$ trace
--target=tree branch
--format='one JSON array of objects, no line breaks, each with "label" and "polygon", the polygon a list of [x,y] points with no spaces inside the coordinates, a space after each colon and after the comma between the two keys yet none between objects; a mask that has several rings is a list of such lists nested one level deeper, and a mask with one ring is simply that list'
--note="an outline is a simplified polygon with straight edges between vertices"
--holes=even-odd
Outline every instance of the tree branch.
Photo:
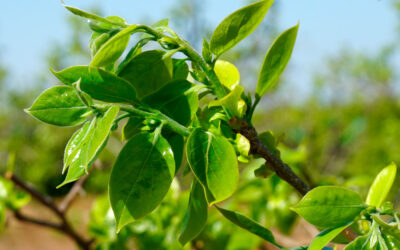
[{"label": "tree branch", "polygon": [[88,175],[85,175],[82,177],[76,182],[75,183],[66,196],[62,201],[59,206],[58,205],[60,211],[64,213],[70,206],[75,199],[78,193],[81,191],[83,183],[85,182],[88,177]]},{"label": "tree branch", "polygon": [[[67,235],[77,243],[81,248],[85,250],[89,250],[90,246],[93,242],[94,239],[86,240],[75,231],[72,227],[68,221],[66,217],[66,210],[60,210],[51,198],[43,194],[36,189],[32,186],[27,184],[12,173],[8,172],[5,176],[19,187],[29,193],[33,197],[37,200],[43,205],[47,207],[56,214],[61,221],[61,224],[55,224],[51,222],[36,219],[22,215],[19,211],[15,212],[16,218],[25,221],[32,223],[37,225],[44,226],[55,229]],[[75,193],[76,191],[72,192]],[[72,195],[75,196],[76,194]]]}]

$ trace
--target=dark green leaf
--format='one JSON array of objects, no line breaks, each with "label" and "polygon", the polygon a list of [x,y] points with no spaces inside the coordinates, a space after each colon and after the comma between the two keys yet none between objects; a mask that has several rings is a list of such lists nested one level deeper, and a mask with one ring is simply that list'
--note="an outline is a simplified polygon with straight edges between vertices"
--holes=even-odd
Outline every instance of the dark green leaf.
[{"label": "dark green leaf", "polygon": [[370,248],[368,246],[368,235],[364,235],[366,236],[360,236],[358,237],[344,248],[344,250],[369,250]]},{"label": "dark green leaf", "polygon": [[168,83],[152,94],[144,98],[143,102],[153,107],[158,109],[175,120],[183,125],[188,125],[194,117],[195,114],[198,108],[198,101],[197,90],[200,85],[195,85],[185,80],[175,80]]},{"label": "dark green leaf", "polygon": [[367,207],[362,201],[360,196],[355,192],[345,188],[332,186],[322,186],[314,189],[307,193],[297,205],[292,209],[312,224],[324,228],[330,228],[342,226],[354,220],[360,213],[363,210]]},{"label": "dark green leaf", "polygon": [[121,151],[112,170],[109,185],[109,192],[111,204],[116,218],[117,226],[117,232],[127,224],[132,222],[152,212],[159,204],[167,193],[174,176],[175,168],[174,157],[170,146],[166,140],[157,133],[141,133],[136,135],[128,141]]},{"label": "dark green leaf", "polygon": [[67,175],[63,183],[59,187],[78,179],[88,172],[89,167],[97,157],[105,146],[114,120],[118,114],[119,108],[118,106],[111,106],[102,117],[94,118],[91,122],[84,125],[81,129],[72,136],[66,147],[64,159],[64,170],[68,169]]},{"label": "dark green leaf", "polygon": [[242,228],[252,233],[273,244],[278,247],[280,247],[276,242],[273,235],[271,231],[254,221],[239,213],[218,207],[217,208],[225,218],[229,220],[233,223]]},{"label": "dark green leaf", "polygon": [[397,166],[393,163],[391,163],[391,164],[382,170],[376,177],[370,189],[366,200],[366,204],[372,206],[378,207],[382,204],[390,190],[395,179],[397,170]]},{"label": "dark green leaf", "polygon": [[71,126],[78,125],[82,123],[87,119],[85,115],[89,110],[87,106],[83,104],[76,92],[73,86],[56,86],[48,89],[43,92],[34,102],[32,106],[25,111],[27,112],[36,118],[44,122],[55,125],[62,126]]},{"label": "dark green leaf", "polygon": [[262,133],[258,136],[259,138],[266,147],[275,155],[279,157],[280,155],[280,153],[278,149],[277,150],[277,145],[278,143],[272,131],[267,131]]},{"label": "dark green leaf", "polygon": [[122,140],[128,140],[134,136],[142,131],[141,129],[144,125],[143,122],[143,118],[135,117],[130,117],[128,121],[123,128],[121,132],[122,134]]},{"label": "dark green leaf", "polygon": [[173,71],[172,64],[172,60],[170,56],[166,56],[165,51],[155,50],[147,51],[140,54],[135,57],[120,71],[119,76],[131,82],[137,91],[139,97],[141,98],[156,91],[166,83],[172,80],[172,75]]},{"label": "dark green leaf", "polygon": [[254,31],[254,30],[260,23],[263,19],[270,7],[274,0],[264,0],[249,5],[240,9],[233,13],[223,20],[215,30],[211,37],[210,46],[211,52],[218,56],[229,50]]},{"label": "dark green leaf", "polygon": [[101,67],[109,65],[113,63],[121,56],[128,45],[131,36],[137,29],[137,25],[131,25],[126,28],[115,35],[105,43],[101,47],[95,55],[91,61],[90,66],[97,67]]},{"label": "dark green leaf", "polygon": [[195,180],[193,180],[189,201],[188,207],[187,211],[185,215],[184,224],[182,231],[179,237],[179,242],[183,245],[195,238],[203,229],[207,221],[208,211],[207,200],[206,202],[204,191],[201,185]]},{"label": "dark green leaf", "polygon": [[345,229],[351,225],[347,225],[343,226],[325,230],[320,233],[314,238],[309,247],[308,250],[320,250],[322,249],[331,241],[337,236]]},{"label": "dark green leaf", "polygon": [[201,184],[209,191],[207,194],[207,200],[210,205],[217,203],[230,197],[237,187],[239,174],[238,171],[238,164],[235,151],[232,145],[224,137],[215,135],[209,132],[206,132],[199,128],[197,128],[192,132],[187,141],[186,147],[187,159],[192,171]]},{"label": "dark green leaf", "polygon": [[170,133],[166,135],[164,135],[164,136],[166,140],[167,140],[171,147],[174,155],[175,164],[176,164],[175,170],[175,174],[177,173],[181,165],[183,156],[184,146],[185,141],[184,140],[183,136],[174,133]]},{"label": "dark green leaf", "polygon": [[173,79],[176,80],[186,80],[188,76],[189,72],[189,68],[185,60],[173,59]]},{"label": "dark green leaf", "polygon": [[296,39],[299,25],[297,25],[282,33],[274,42],[269,50],[266,55],[259,75],[258,83],[256,89],[256,95],[261,98],[266,92],[275,86],[280,76],[285,69],[290,59]]},{"label": "dark green leaf", "polygon": [[79,85],[80,89],[88,94],[95,99],[107,102],[124,103],[134,103],[136,100],[136,92],[134,87],[127,81],[111,73],[101,69],[87,66],[73,66],[58,72],[51,71],[62,83],[69,85],[81,79]]}]

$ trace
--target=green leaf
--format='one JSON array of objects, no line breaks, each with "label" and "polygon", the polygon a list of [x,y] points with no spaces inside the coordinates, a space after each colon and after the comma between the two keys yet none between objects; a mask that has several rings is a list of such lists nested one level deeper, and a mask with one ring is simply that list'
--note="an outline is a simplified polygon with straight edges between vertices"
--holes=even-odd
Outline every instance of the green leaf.
[{"label": "green leaf", "polygon": [[176,80],[186,80],[188,76],[189,72],[189,68],[187,64],[184,59],[182,60],[176,59],[172,59],[173,65],[173,79]]},{"label": "green leaf", "polygon": [[188,242],[195,238],[202,231],[206,224],[208,215],[208,211],[207,202],[205,196],[204,191],[201,185],[194,179],[191,190],[187,212],[186,212],[184,220],[184,225],[181,233],[179,237],[179,242],[184,246]]},{"label": "green leaf", "polygon": [[218,78],[223,85],[229,89],[234,89],[234,88],[238,83],[239,85],[240,78],[240,74],[237,68],[231,63],[227,61],[221,60],[217,60],[214,67],[214,70]]},{"label": "green leaf", "polygon": [[128,140],[134,136],[142,131],[141,129],[144,125],[143,122],[143,118],[137,117],[130,117],[128,120],[128,121],[124,126],[121,132],[122,136],[122,140]]},{"label": "green leaf", "polygon": [[308,249],[309,250],[320,250],[322,249],[331,241],[337,236],[345,229],[351,225],[346,225],[340,227],[328,229],[323,231],[316,236],[311,243]]},{"label": "green leaf", "polygon": [[105,24],[114,25],[122,27],[126,26],[126,24],[122,23],[119,21],[114,21],[117,19],[104,18],[91,13],[89,13],[74,7],[66,5],[63,6],[72,13],[78,16],[103,23]]},{"label": "green leaf", "polygon": [[202,86],[193,84],[185,80],[175,80],[168,83],[162,87],[157,91],[149,95],[143,99],[143,102],[151,106],[151,107],[159,109],[162,112],[172,118],[178,122],[183,125],[187,125],[191,122],[195,115],[199,105],[198,102],[197,90]]},{"label": "green leaf", "polygon": [[397,165],[396,167],[395,163],[391,163],[391,164],[382,170],[376,177],[370,189],[366,200],[366,204],[372,206],[378,207],[383,203],[387,196],[392,186],[395,179],[397,170]]},{"label": "green leaf", "polygon": [[130,25],[115,35],[105,43],[101,46],[100,50],[96,53],[91,62],[89,66],[97,67],[101,67],[109,65],[115,62],[121,56],[128,45],[131,36],[137,29],[137,25]]},{"label": "green leaf", "polygon": [[137,101],[135,88],[127,81],[107,71],[101,69],[88,66],[73,66],[58,72],[51,71],[59,80],[65,84],[69,85],[80,80],[79,86],[81,90],[85,92],[95,99],[107,102],[124,103],[134,103]]},{"label": "green leaf", "polygon": [[166,83],[172,80],[173,69],[172,66],[172,60],[170,56],[166,56],[166,54],[164,51],[156,50],[149,50],[151,51],[146,51],[136,56],[120,71],[119,76],[125,79],[131,83],[136,89],[139,97],[141,98],[154,92],[164,85]]},{"label": "green leaf", "polygon": [[290,59],[295,43],[297,35],[299,24],[287,30],[280,35],[274,42],[269,50],[266,55],[260,72],[258,81],[256,89],[256,95],[261,98],[266,92],[274,87],[278,81],[279,78],[285,69]]},{"label": "green leaf", "polygon": [[225,218],[229,220],[233,223],[242,228],[254,234],[271,243],[280,248],[281,246],[277,244],[271,231],[249,218],[239,213],[218,207],[217,208]]},{"label": "green leaf", "polygon": [[297,205],[292,209],[297,213],[313,225],[324,228],[330,228],[342,226],[354,220],[367,206],[363,203],[359,194],[351,190],[345,188],[332,186],[321,186],[314,189],[307,193]]},{"label": "green leaf", "polygon": [[[105,18],[107,23],[100,21],[92,20],[94,19],[89,20],[89,27],[94,31],[100,33],[108,32],[112,30],[115,30],[121,27],[125,27],[126,25],[126,21],[122,18],[118,16],[109,16]],[[111,24],[110,22],[111,20]]]},{"label": "green leaf", "polygon": [[212,35],[210,43],[210,48],[211,52],[218,56],[229,50],[254,31],[255,28],[260,24],[273,2],[273,0],[264,0],[249,5],[240,9],[233,13],[223,20],[215,30]]},{"label": "green leaf", "polygon": [[226,138],[206,132],[199,128],[197,128],[192,132],[187,141],[186,148],[187,160],[192,171],[201,184],[209,191],[207,194],[207,200],[210,205],[220,202],[230,197],[237,187],[239,174],[238,169],[238,164],[235,151],[233,147]]},{"label": "green leaf", "polygon": [[48,89],[41,93],[30,108],[25,110],[28,113],[34,117],[44,122],[55,125],[60,126],[74,126],[83,123],[86,119],[85,114],[90,110],[87,106],[83,104],[81,100],[77,94],[75,89],[71,86],[56,86]]},{"label": "green leaf", "polygon": [[344,248],[344,250],[369,250],[368,243],[369,236],[367,235],[363,236],[360,236],[358,237]]},{"label": "green leaf", "polygon": [[202,55],[204,59],[207,63],[211,63],[212,61],[212,55],[210,51],[210,46],[208,42],[204,37],[203,39],[203,44]]},{"label": "green leaf", "polygon": [[244,90],[244,88],[240,85],[236,85],[232,91],[227,95],[221,99],[216,100],[212,101],[209,103],[209,107],[221,106],[226,108],[230,113],[232,115],[235,117],[242,118],[245,112],[247,107],[245,102],[241,99],[241,96]]},{"label": "green leaf", "polygon": [[277,148],[277,145],[278,143],[272,131],[265,131],[258,136],[262,143],[275,155],[279,157],[280,156],[280,152]]},{"label": "green leaf", "polygon": [[102,117],[94,118],[90,123],[86,123],[83,127],[72,136],[65,149],[63,173],[68,169],[67,175],[63,183],[58,186],[59,187],[78,179],[88,172],[88,168],[94,161],[105,146],[114,120],[118,114],[119,108],[118,106],[112,106],[106,111]]},{"label": "green leaf", "polygon": [[109,194],[112,208],[115,215],[118,231],[127,224],[139,219],[153,211],[160,203],[168,191],[174,176],[175,168],[174,157],[170,146],[166,140],[158,133],[141,133],[136,135],[128,141],[121,151],[112,170],[109,185]]},{"label": "green leaf", "polygon": [[173,133],[170,133],[166,135],[163,135],[170,145],[174,155],[175,165],[176,165],[175,170],[175,174],[177,173],[182,163],[182,162],[184,147],[185,140],[184,139],[181,135]]}]

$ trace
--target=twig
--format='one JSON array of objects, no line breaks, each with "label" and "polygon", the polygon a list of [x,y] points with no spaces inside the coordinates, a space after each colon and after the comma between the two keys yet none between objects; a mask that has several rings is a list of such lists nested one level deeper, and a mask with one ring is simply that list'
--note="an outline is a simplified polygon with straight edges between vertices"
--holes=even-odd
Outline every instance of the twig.
[{"label": "twig", "polygon": [[64,212],[69,208],[72,203],[76,198],[78,193],[81,191],[83,183],[85,182],[88,177],[88,175],[86,175],[84,176],[76,182],[75,183],[69,192],[66,196],[62,201],[59,206],[59,210],[62,212]]},{"label": "twig", "polygon": [[17,219],[21,221],[27,222],[38,225],[51,228],[57,230],[61,231],[62,229],[62,227],[58,224],[46,221],[33,218],[27,216],[20,213],[20,211],[14,211],[14,214]]},{"label": "twig", "polygon": [[[274,170],[279,177],[284,180],[298,191],[303,196],[312,189],[299,177],[294,173],[292,169],[279,158],[274,155],[261,141],[258,136],[256,129],[254,127],[250,126],[244,121],[235,119],[231,119],[230,124],[234,130],[244,136],[249,140],[251,152],[260,156],[265,159]],[[347,228],[343,231],[343,235],[350,241],[354,240],[358,236],[351,228]]]},{"label": "twig", "polygon": [[27,184],[12,173],[9,172],[5,175],[7,179],[12,181],[19,187],[27,192],[33,197],[38,200],[41,204],[47,207],[57,215],[62,222],[59,224],[54,224],[50,222],[36,219],[25,216],[18,212],[15,213],[17,219],[18,219],[32,223],[42,226],[46,226],[57,230],[67,235],[77,243],[81,248],[85,250],[89,250],[90,246],[93,242],[94,239],[86,240],[75,231],[70,224],[67,219],[65,214],[66,210],[60,210],[51,198],[43,194],[37,190],[32,186]]}]

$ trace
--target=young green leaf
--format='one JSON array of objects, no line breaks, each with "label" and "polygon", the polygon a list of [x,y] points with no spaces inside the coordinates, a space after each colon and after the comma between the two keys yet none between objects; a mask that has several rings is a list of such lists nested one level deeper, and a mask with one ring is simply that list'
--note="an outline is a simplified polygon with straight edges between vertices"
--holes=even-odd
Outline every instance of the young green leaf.
[{"label": "young green leaf", "polygon": [[174,157],[170,145],[159,133],[141,133],[136,135],[128,141],[121,151],[116,161],[112,170],[109,185],[109,193],[111,204],[116,220],[117,231],[120,231],[122,227],[152,212],[160,203],[168,191],[174,176],[175,168]]},{"label": "young green leaf", "polygon": [[166,56],[166,54],[164,51],[156,50],[149,50],[151,51],[146,51],[140,54],[135,57],[119,72],[119,76],[125,79],[131,83],[136,89],[139,97],[141,98],[154,92],[164,85],[166,83],[172,80],[173,69],[172,66],[172,60],[170,56]]},{"label": "young green leaf", "polygon": [[280,248],[282,248],[281,247],[275,240],[273,235],[271,231],[249,218],[239,213],[218,207],[217,208],[225,218],[229,220],[233,223],[242,228],[254,234],[271,243]]},{"label": "young green leaf", "polygon": [[134,87],[127,81],[107,71],[101,69],[88,66],[73,66],[58,72],[51,71],[59,80],[65,84],[69,85],[81,79],[79,85],[80,89],[88,94],[95,99],[107,102],[124,103],[132,103],[136,102],[136,92]]},{"label": "young green leaf", "polygon": [[370,189],[366,200],[366,204],[372,206],[379,207],[384,201],[392,186],[395,179],[397,170],[397,165],[396,167],[395,163],[391,163],[391,164],[382,170],[376,177]]},{"label": "young green leaf", "polygon": [[203,188],[195,179],[193,182],[191,189],[188,207],[184,220],[184,225],[181,233],[179,237],[179,242],[184,246],[188,242],[195,238],[203,229],[207,222],[208,210],[207,202],[205,196]]},{"label": "young green leaf", "polygon": [[239,85],[240,78],[240,74],[237,68],[231,63],[227,61],[221,60],[217,60],[214,67],[214,70],[218,78],[223,85],[229,89],[234,89],[234,88],[238,83]]},{"label": "young green leaf", "polygon": [[75,89],[71,86],[56,86],[48,89],[41,93],[30,108],[26,109],[25,111],[34,117],[44,122],[55,125],[60,126],[74,126],[83,123],[86,119],[85,115],[90,109],[82,102],[77,94]]},{"label": "young green leaf", "polygon": [[[107,20],[107,23],[90,19],[89,22],[89,27],[94,31],[99,33],[103,33],[108,32],[112,30],[115,30],[122,27],[126,27],[126,21],[122,18],[118,16],[109,16],[104,18]],[[116,23],[114,24],[110,24],[112,23]]]},{"label": "young green leaf", "polygon": [[195,85],[185,80],[175,80],[168,83],[162,87],[157,91],[149,95],[143,99],[143,102],[150,106],[158,109],[175,120],[183,125],[187,125],[191,122],[194,117],[199,105],[198,102],[198,98],[196,89],[198,89],[199,85]]},{"label": "young green leaf", "polygon": [[130,25],[115,35],[102,45],[91,61],[90,66],[95,67],[101,67],[109,65],[113,63],[121,56],[128,45],[131,36],[137,29],[137,25]]},{"label": "young green leaf", "polygon": [[293,50],[297,35],[299,24],[282,33],[274,42],[269,50],[266,55],[260,72],[258,81],[256,89],[256,95],[261,98],[266,92],[275,86],[280,76],[283,72],[287,65],[290,59]]},{"label": "young green leaf", "polygon": [[91,13],[89,13],[74,7],[66,5],[63,6],[72,13],[78,16],[103,23],[111,25],[114,25],[122,27],[126,26],[126,24],[119,22],[121,21],[116,21],[112,19],[109,19],[101,17]]},{"label": "young green leaf", "polygon": [[222,54],[227,51],[233,47],[246,37],[252,33],[261,22],[272,4],[274,0],[264,0],[249,5],[242,8],[233,13],[223,20],[218,26],[213,33],[211,39],[210,44],[210,48],[211,52],[218,56]]},{"label": "young green leaf", "polygon": [[78,179],[88,172],[88,168],[94,161],[105,146],[114,120],[119,112],[119,106],[112,106],[105,112],[103,116],[92,120],[92,122],[85,124],[80,131],[74,134],[68,143],[65,151],[63,172],[68,169],[67,175],[63,183],[58,186],[59,187]]},{"label": "young green leaf", "polygon": [[331,186],[321,186],[314,189],[307,193],[297,205],[292,209],[297,213],[313,225],[324,228],[330,228],[342,226],[354,220],[360,213],[363,210],[367,207],[362,201],[360,196],[355,192],[346,188]]},{"label": "young green leaf", "polygon": [[238,164],[235,151],[233,147],[228,140],[221,136],[215,135],[198,128],[192,132],[187,141],[186,148],[187,160],[192,171],[201,184],[209,191],[207,194],[207,200],[210,205],[220,202],[230,197],[237,187],[239,174],[238,169]]},{"label": "young green leaf", "polygon": [[232,91],[227,95],[221,99],[216,100],[212,101],[209,103],[209,107],[221,106],[226,108],[234,117],[242,118],[245,113],[247,107],[245,102],[241,99],[241,96],[244,90],[244,88],[240,85],[236,85]]},{"label": "young green leaf", "polygon": [[316,236],[313,240],[309,246],[308,250],[320,250],[322,249],[331,241],[337,236],[345,229],[351,225],[346,225],[340,227],[328,229],[323,231]]},{"label": "young green leaf", "polygon": [[344,248],[344,250],[370,250],[369,245],[368,247],[368,242],[369,236],[367,235],[363,236],[360,236],[358,237]]}]

